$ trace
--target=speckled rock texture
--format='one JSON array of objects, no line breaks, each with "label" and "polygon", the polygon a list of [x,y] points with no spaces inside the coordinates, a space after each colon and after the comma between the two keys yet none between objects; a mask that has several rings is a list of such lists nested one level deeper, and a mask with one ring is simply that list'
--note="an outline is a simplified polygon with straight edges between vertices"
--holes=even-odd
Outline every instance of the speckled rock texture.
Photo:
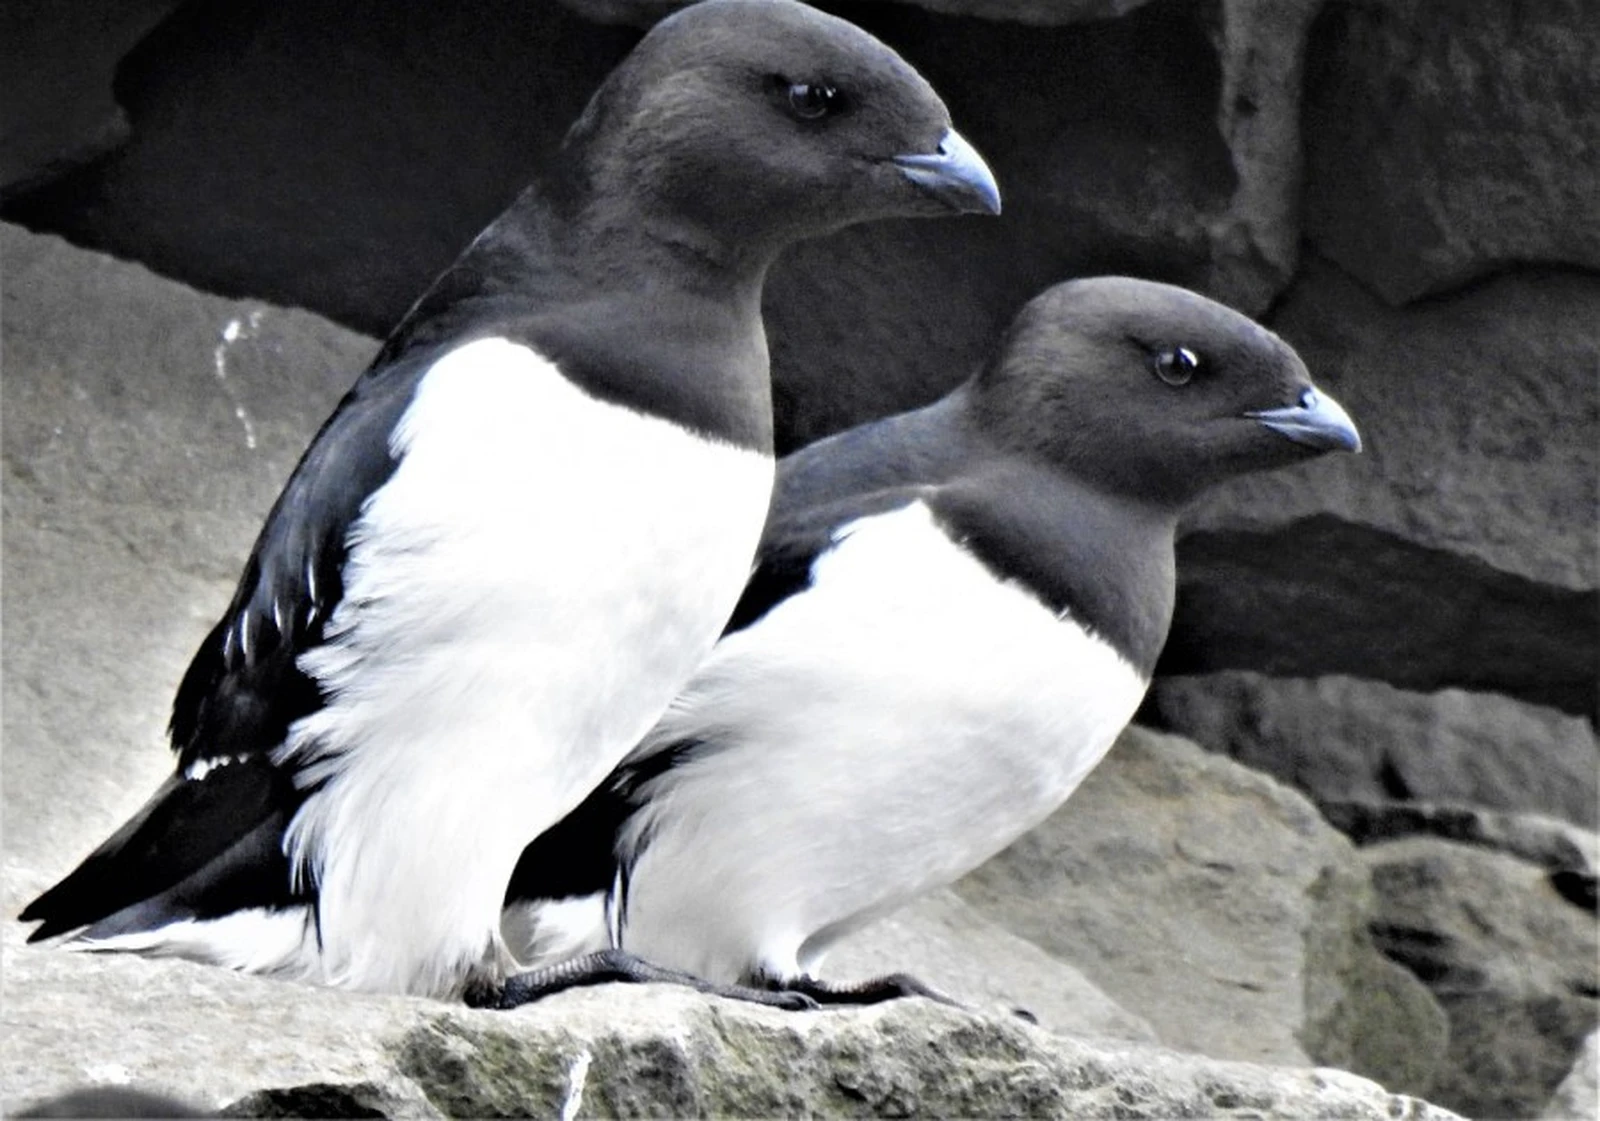
[{"label": "speckled rock texture", "polygon": [[1545,869],[1507,854],[1430,837],[1411,837],[1364,848],[1380,904],[1373,923],[1374,936],[1385,951],[1427,983],[1449,1017],[1449,1048],[1445,1061],[1434,1069],[1433,1098],[1473,1117],[1516,1117],[1537,1115],[1576,1063],[1600,1013],[1600,933],[1592,900],[1585,908],[1561,892]]},{"label": "speckled rock texture", "polygon": [[[0,1051],[7,1073],[3,1102],[9,1112],[85,1080],[137,1084],[229,1116],[394,1117],[927,1116],[1345,1118],[1378,1121],[1442,1121],[1455,1115],[1342,1071],[1281,1068],[1206,1059],[1144,1045],[1093,1042],[1054,1035],[1005,1014],[964,1012],[918,1000],[858,1011],[793,1014],[703,998],[671,987],[606,987],[567,993],[515,1013],[471,1012],[421,1000],[335,993],[229,974],[188,963],[84,958],[17,947],[7,934],[5,1032]],[[185,1032],[173,1032],[174,1009],[181,1009]]]},{"label": "speckled rock texture", "polygon": [[1377,953],[1366,932],[1374,904],[1366,871],[1351,844],[1323,821],[1314,806],[1293,791],[1178,738],[1131,729],[1063,810],[956,886],[961,897],[1051,954],[1074,963],[1123,1006],[1147,1019],[1164,1044],[1234,1059],[1291,1064],[1315,1062],[1360,1070],[1395,1088],[1424,1090],[1445,1046],[1444,1016],[1413,977]]}]

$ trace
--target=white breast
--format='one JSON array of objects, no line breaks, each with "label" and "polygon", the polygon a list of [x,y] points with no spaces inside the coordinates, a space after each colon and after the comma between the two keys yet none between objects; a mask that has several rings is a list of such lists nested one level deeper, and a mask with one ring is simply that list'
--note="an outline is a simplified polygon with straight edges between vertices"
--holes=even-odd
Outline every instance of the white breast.
[{"label": "white breast", "polygon": [[676,425],[589,397],[531,349],[497,338],[456,349],[428,371],[393,437],[399,464],[352,529],[343,598],[329,628],[330,642],[304,656],[302,666],[332,696],[325,708],[296,725],[280,755],[299,766],[302,785],[322,784],[292,824],[287,847],[297,867],[317,883],[327,980],[356,988],[445,993],[501,952],[495,932],[506,882],[523,845],[569,810],[643,734],[710,647],[741,589],[762,524],[773,472],[770,457],[692,435]]},{"label": "white breast", "polygon": [[1148,681],[1109,645],[1015,585],[1004,583],[941,532],[926,506],[916,504],[854,523],[815,567],[812,589],[786,600],[753,626],[723,640],[649,738],[656,745],[695,739],[714,745],[656,783],[647,807],[630,822],[625,845],[644,844],[630,881],[624,946],[652,960],[728,981],[758,967],[774,977],[812,971],[835,939],[934,886],[948,883],[993,855],[1058,807],[1101,758],[1139,703]]}]

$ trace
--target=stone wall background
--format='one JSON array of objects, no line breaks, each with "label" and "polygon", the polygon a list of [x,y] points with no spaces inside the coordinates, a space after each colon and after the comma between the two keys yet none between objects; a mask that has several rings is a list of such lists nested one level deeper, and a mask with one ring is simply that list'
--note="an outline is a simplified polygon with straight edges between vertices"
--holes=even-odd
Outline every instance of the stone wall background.
[{"label": "stone wall background", "polygon": [[[1209,501],[1183,540],[1179,617],[1144,719],[1295,786],[1357,842],[1369,902],[1349,904],[1390,960],[1427,985],[1449,1022],[1448,1040],[1412,1025],[1426,1058],[1381,1071],[1325,993],[1286,1021],[1310,1060],[1348,1066],[1470,1113],[1531,1116],[1550,1097],[1595,1023],[1593,834],[1600,811],[1600,21],[1586,0],[1462,6],[1446,0],[934,0],[826,5],[890,41],[933,81],[1002,181],[1004,217],[863,227],[794,251],[772,276],[767,300],[781,438],[790,448],[854,422],[931,400],[966,375],[1026,298],[1066,277],[1116,270],[1189,285],[1262,318],[1292,342],[1363,427],[1367,452],[1239,484]],[[138,803],[167,763],[156,744],[170,686],[229,586],[257,521],[313,427],[379,336],[437,271],[544,163],[595,85],[667,3],[649,0],[485,0],[466,7],[421,0],[144,0],[134,3],[32,1],[0,9],[0,218],[139,265],[230,305],[13,231],[0,246],[4,317],[6,907],[49,882]],[[1086,973],[1173,1046],[1204,1050],[1206,995],[1163,1007],[1147,977],[1119,966],[1091,905],[1126,916],[1120,894],[1071,895],[1082,937],[1055,921],[1070,892],[1033,917],[1000,901],[1002,884],[1027,896],[1076,863],[1036,837],[961,891],[1003,927]],[[1166,811],[1203,820],[1217,794]],[[1097,867],[1114,870],[1118,846],[1101,839]]]}]

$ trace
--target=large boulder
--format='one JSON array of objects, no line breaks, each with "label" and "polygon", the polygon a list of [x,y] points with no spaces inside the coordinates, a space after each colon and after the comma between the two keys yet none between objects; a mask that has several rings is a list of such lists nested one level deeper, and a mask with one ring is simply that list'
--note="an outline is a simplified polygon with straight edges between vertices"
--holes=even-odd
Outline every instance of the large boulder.
[{"label": "large boulder", "polygon": [[1247,1114],[1252,1117],[1443,1121],[1453,1115],[1344,1072],[1222,1062],[1146,1046],[1083,1041],[1057,1036],[1008,1015],[971,1013],[918,1000],[842,1012],[789,1013],[714,1000],[677,988],[609,986],[566,993],[514,1013],[474,1012],[420,999],[351,994],[247,977],[184,962],[86,956],[19,946],[15,927],[7,929],[0,1059],[6,1112],[86,1084],[131,1085],[175,1094],[200,1108],[240,1116],[479,1117],[908,1116],[1128,1118]]},{"label": "large boulder", "polygon": [[1056,957],[1074,964],[1123,1007],[1147,1020],[1165,1045],[1231,1059],[1296,1064],[1312,1061],[1348,1067],[1390,1085],[1422,1092],[1445,1046],[1443,1014],[1413,978],[1383,959],[1367,938],[1372,902],[1366,872],[1354,850],[1305,799],[1272,780],[1174,737],[1132,728],[1064,808],[955,887],[978,910]]},{"label": "large boulder", "polygon": [[3,453],[3,726],[6,778],[3,795],[7,868],[3,905],[7,915],[67,870],[135,810],[173,766],[163,737],[171,696],[191,654],[230,598],[250,541],[308,439],[371,355],[376,344],[307,313],[194,293],[135,266],[73,249],[60,241],[0,226],[5,275],[3,316],[6,402],[0,430]]},{"label": "large boulder", "polygon": [[1577,906],[1557,890],[1546,870],[1507,854],[1419,835],[1363,848],[1380,904],[1373,920],[1373,935],[1383,950],[1426,982],[1450,1018],[1449,1045],[1445,1061],[1435,1070],[1431,1096],[1471,1117],[1533,1117],[1542,1110],[1573,1067],[1600,1014],[1600,930],[1592,907]]},{"label": "large boulder", "polygon": [[1402,304],[1529,261],[1560,262],[1591,269],[1600,267],[1600,120],[1590,109],[1600,95],[1594,8],[1587,0],[1536,0],[1515,4],[1464,5],[1447,0],[1331,0],[1311,28],[1307,59],[1305,227],[1310,242],[1392,303]]}]

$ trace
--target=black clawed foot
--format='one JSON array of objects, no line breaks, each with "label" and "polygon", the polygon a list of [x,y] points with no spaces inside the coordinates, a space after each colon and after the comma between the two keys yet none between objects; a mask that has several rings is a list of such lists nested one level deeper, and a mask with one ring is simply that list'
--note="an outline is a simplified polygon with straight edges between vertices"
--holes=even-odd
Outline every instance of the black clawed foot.
[{"label": "black clawed foot", "polygon": [[513,1009],[570,988],[615,982],[679,984],[708,994],[784,1009],[799,1011],[816,1009],[817,1002],[804,993],[717,984],[685,972],[660,967],[623,950],[607,949],[547,967],[512,976],[499,990],[483,989],[469,991],[465,998],[470,1006],[504,1010]]},{"label": "black clawed foot", "polygon": [[784,990],[803,993],[822,1005],[867,1005],[908,997],[923,997],[952,1007],[963,1008],[967,1007],[907,973],[893,973],[851,984],[835,984],[807,976],[779,982]]}]

